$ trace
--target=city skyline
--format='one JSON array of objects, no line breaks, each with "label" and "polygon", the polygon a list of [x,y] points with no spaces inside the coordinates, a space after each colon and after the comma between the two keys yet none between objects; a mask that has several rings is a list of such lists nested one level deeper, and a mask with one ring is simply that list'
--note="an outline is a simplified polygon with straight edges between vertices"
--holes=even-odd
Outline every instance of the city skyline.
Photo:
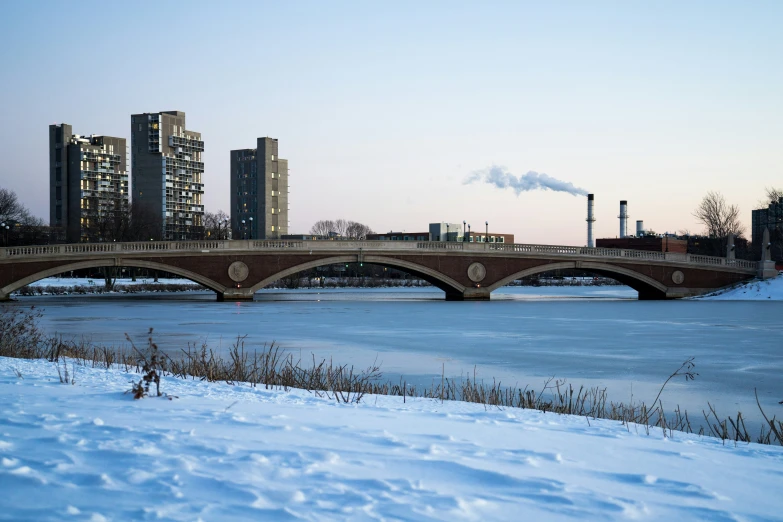
[{"label": "city skyline", "polygon": [[[393,7],[342,2],[328,8],[314,3],[287,5],[234,3],[230,9],[194,2],[181,27],[160,40],[143,37],[144,6],[165,20],[177,7],[143,2],[132,10],[112,5],[98,11],[78,5],[63,13],[44,3],[9,6],[1,23],[2,67],[9,81],[1,82],[3,126],[0,139],[5,164],[0,174],[0,186],[14,190],[34,214],[46,219],[49,201],[41,186],[48,182],[48,125],[61,123],[130,141],[129,116],[146,112],[177,110],[188,114],[188,127],[198,129],[208,146],[204,152],[204,205],[207,212],[230,211],[230,153],[262,135],[278,138],[291,166],[290,233],[304,233],[319,219],[345,218],[365,223],[377,231],[419,231],[431,222],[466,222],[514,234],[518,243],[585,244],[586,198],[552,190],[517,191],[487,183],[465,183],[476,173],[499,167],[518,178],[534,172],[595,194],[595,238],[614,237],[619,233],[619,200],[627,200],[630,223],[640,219],[655,232],[702,231],[691,214],[706,192],[714,189],[739,206],[746,237],[750,237],[751,214],[768,186],[781,186],[783,107],[779,94],[783,74],[775,64],[783,49],[776,25],[783,10],[776,2],[736,6],[705,3],[637,5],[563,3],[556,6],[498,3],[478,8],[469,4],[397,4]],[[150,57],[179,52],[180,68],[193,74],[180,82],[168,63]],[[89,29],[121,19],[94,47]],[[261,16],[286,22],[265,25],[262,33],[249,31]],[[56,97],[49,94],[50,75],[60,78]],[[92,68],[106,71],[102,82],[90,78]],[[73,52],[72,67],[58,55]],[[167,81],[144,82],[144,73]],[[62,103],[87,97],[91,103]],[[253,61],[262,52],[274,59]]]}]

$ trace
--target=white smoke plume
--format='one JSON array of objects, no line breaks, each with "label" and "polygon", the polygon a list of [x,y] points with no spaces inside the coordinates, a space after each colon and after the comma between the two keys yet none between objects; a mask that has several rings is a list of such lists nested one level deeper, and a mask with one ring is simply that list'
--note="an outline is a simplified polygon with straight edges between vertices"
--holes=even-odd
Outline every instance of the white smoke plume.
[{"label": "white smoke plume", "polygon": [[477,182],[483,182],[491,184],[501,189],[512,188],[518,196],[522,191],[541,190],[549,190],[568,193],[575,196],[588,194],[586,190],[576,187],[571,183],[556,179],[544,173],[539,173],[532,171],[518,177],[508,171],[505,167],[494,165],[488,168],[474,171],[465,179],[464,184],[469,184]]}]

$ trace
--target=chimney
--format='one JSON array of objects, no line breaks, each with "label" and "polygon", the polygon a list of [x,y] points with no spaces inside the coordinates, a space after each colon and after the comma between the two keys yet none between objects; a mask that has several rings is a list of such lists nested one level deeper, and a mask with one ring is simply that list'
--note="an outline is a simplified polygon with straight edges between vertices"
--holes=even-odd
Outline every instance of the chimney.
[{"label": "chimney", "polygon": [[627,236],[627,223],[628,219],[627,208],[627,200],[620,200],[620,212],[619,216],[620,222],[620,233],[619,237],[623,238]]},{"label": "chimney", "polygon": [[643,220],[637,220],[636,223],[636,237],[640,237],[644,235],[644,231]]},{"label": "chimney", "polygon": [[588,194],[587,197],[587,248],[594,248],[593,229],[593,222],[595,221],[593,209],[594,203],[594,194]]}]

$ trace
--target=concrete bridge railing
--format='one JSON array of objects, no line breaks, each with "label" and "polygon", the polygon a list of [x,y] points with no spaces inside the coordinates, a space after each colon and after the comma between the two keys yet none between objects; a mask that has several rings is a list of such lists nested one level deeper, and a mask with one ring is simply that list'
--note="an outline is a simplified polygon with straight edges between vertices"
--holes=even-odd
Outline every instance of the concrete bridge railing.
[{"label": "concrete bridge railing", "polygon": [[359,250],[376,252],[413,251],[446,251],[519,253],[524,255],[569,256],[592,257],[606,259],[631,259],[714,267],[718,266],[731,267],[742,270],[756,270],[758,262],[679,253],[550,245],[412,241],[313,241],[291,240],[223,240],[217,241],[130,242],[126,243],[86,243],[9,247],[0,249],[0,260],[6,260],[99,254],[124,254],[158,252],[181,253],[189,252],[196,253],[231,251],[255,251],[272,250],[352,252]]}]

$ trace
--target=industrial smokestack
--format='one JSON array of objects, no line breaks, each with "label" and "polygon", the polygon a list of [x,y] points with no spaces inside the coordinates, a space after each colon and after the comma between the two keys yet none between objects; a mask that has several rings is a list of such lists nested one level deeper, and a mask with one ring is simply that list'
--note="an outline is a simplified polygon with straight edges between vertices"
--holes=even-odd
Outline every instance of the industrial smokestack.
[{"label": "industrial smokestack", "polygon": [[594,194],[588,194],[587,197],[587,248],[594,248],[593,229],[593,222],[595,221],[593,209],[594,201]]},{"label": "industrial smokestack", "polygon": [[637,220],[636,223],[636,237],[640,237],[644,235],[644,231],[643,220]]},{"label": "industrial smokestack", "polygon": [[628,218],[627,209],[627,200],[620,200],[620,212],[619,216],[620,222],[620,238],[626,237],[627,233],[627,222]]}]

